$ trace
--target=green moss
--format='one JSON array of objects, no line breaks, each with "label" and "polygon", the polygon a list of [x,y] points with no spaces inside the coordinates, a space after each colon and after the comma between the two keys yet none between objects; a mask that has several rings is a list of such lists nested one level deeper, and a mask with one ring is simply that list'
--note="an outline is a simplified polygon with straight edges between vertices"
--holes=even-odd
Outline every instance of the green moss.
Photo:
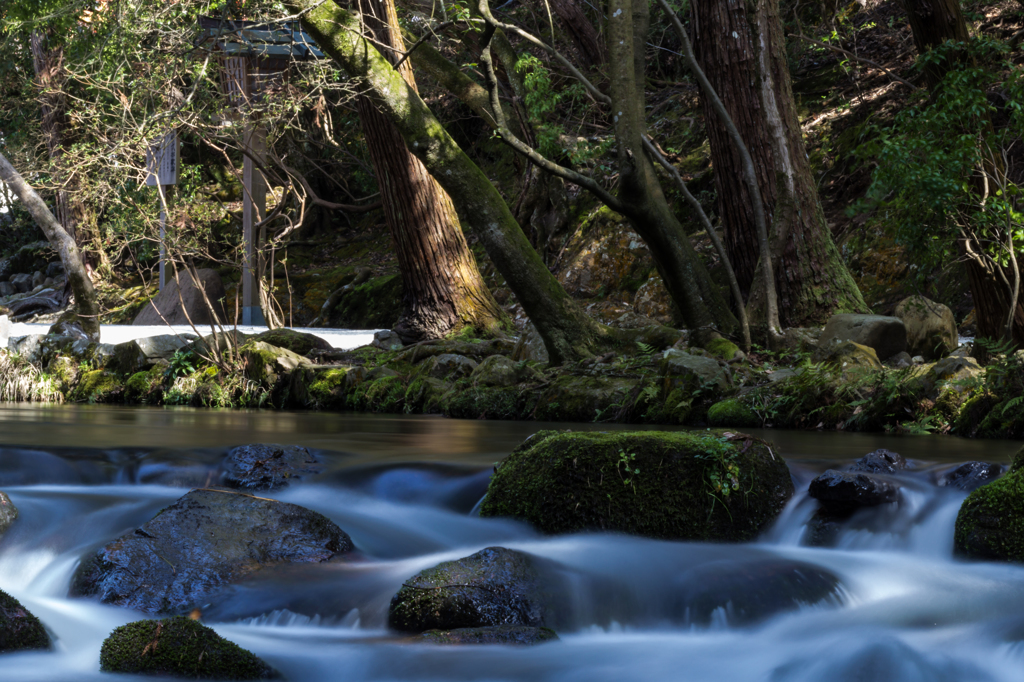
[{"label": "green moss", "polygon": [[1020,470],[1021,453],[1017,454],[1011,472],[996,480],[973,491],[962,504],[956,520],[954,542],[956,553],[962,556],[979,559],[1024,562],[1024,471]]},{"label": "green moss", "polygon": [[714,404],[708,409],[707,420],[709,425],[713,427],[747,427],[754,428],[762,426],[761,421],[753,411],[739,400],[735,399],[728,399]]},{"label": "green moss", "polygon": [[94,370],[82,374],[77,385],[70,395],[70,400],[78,402],[109,402],[120,396],[123,388],[117,376],[104,370]]},{"label": "green moss", "polygon": [[254,654],[223,638],[210,628],[184,616],[164,619],[136,621],[115,629],[102,645],[100,655],[101,671],[155,675],[169,675],[198,679],[250,680],[278,678],[277,673]]},{"label": "green moss", "polygon": [[329,318],[330,327],[370,329],[377,328],[390,328],[400,316],[402,311],[402,290],[401,279],[397,274],[373,279],[367,282],[353,286],[342,296]]},{"label": "green moss", "polygon": [[726,441],[720,432],[677,433],[649,432],[583,433],[543,431],[530,438],[498,465],[480,510],[481,516],[506,516],[526,520],[545,533],[563,533],[594,529],[625,532],[660,538],[717,541],[751,540],[777,516],[794,490],[787,465],[765,443],[746,436]]},{"label": "green moss", "polygon": [[974,436],[989,413],[999,401],[997,397],[987,392],[981,392],[966,401],[961,408],[953,427],[953,434],[964,436]]},{"label": "green moss", "polygon": [[131,376],[125,384],[124,397],[125,401],[130,403],[157,404],[162,400],[162,392],[161,388],[164,377],[164,367],[157,365],[147,371],[139,372]]},{"label": "green moss", "polygon": [[328,348],[329,344],[314,335],[284,328],[265,331],[256,336],[255,340],[264,342],[273,346],[286,349],[303,356],[308,355],[312,350]]},{"label": "green moss", "polygon": [[318,408],[333,408],[342,406],[344,402],[344,392],[341,388],[349,369],[333,369],[317,372],[315,380],[307,386],[308,401],[309,405]]},{"label": "green moss", "polygon": [[705,345],[705,349],[714,357],[723,361],[727,362],[733,359],[740,351],[739,347],[735,343],[724,338],[719,337],[711,340]]},{"label": "green moss", "polygon": [[507,420],[528,418],[533,409],[529,396],[516,386],[498,387],[471,386],[458,390],[451,391],[443,407],[445,415],[454,418],[479,419],[494,419]]},{"label": "green moss", "polygon": [[361,383],[352,390],[346,398],[347,405],[353,409],[372,412],[393,413],[402,412],[404,407],[404,398],[407,388],[405,381],[401,376],[385,376]]},{"label": "green moss", "polygon": [[14,598],[0,590],[0,653],[24,650],[38,650],[51,648],[51,643],[41,622]]}]

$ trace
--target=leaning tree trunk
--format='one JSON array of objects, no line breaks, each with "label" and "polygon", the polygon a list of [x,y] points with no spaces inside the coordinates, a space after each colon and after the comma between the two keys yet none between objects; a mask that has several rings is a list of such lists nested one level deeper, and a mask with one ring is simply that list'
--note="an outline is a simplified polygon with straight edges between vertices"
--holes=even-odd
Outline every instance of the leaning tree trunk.
[{"label": "leaning tree trunk", "polygon": [[416,92],[402,78],[372,44],[360,35],[360,18],[331,2],[317,3],[312,0],[286,0],[291,11],[303,11],[301,23],[322,49],[355,79],[401,134],[407,146],[461,208],[493,261],[542,337],[553,364],[588,358],[611,334],[611,330],[596,323],[566,293],[529,243],[502,198],[490,181],[458,146]]},{"label": "leaning tree trunk", "polygon": [[646,132],[643,90],[645,64],[644,59],[649,19],[649,6],[646,0],[610,0],[608,8],[607,42],[609,54],[610,93],[616,142],[618,147],[619,199],[625,204],[622,213],[651,250],[657,268],[673,300],[679,307],[687,327],[699,335],[715,332],[730,334],[738,330],[738,324],[721,293],[695,252],[689,239],[670,209],[643,143]]},{"label": "leaning tree trunk", "polygon": [[98,341],[100,337],[99,315],[100,311],[95,291],[83,265],[82,260],[74,240],[64,229],[47,207],[45,203],[34,190],[30,187],[2,154],[0,154],[0,180],[7,184],[29,212],[59,254],[66,271],[78,308],[78,316],[82,328],[93,340]]},{"label": "leaning tree trunk", "polygon": [[[1014,281],[1010,268],[1003,268],[984,256],[984,247],[970,237],[962,234],[958,245],[964,260],[975,310],[978,337],[991,339],[1004,338],[1013,303],[1012,288],[1008,283]],[[950,40],[961,42],[969,40],[969,33],[959,2],[955,0],[903,0],[917,50],[921,54]],[[946,75],[963,56],[954,54],[943,61],[929,64],[924,71],[929,89],[936,89]],[[1012,316],[1012,340],[1019,346],[1024,346],[1024,298],[1018,295]],[[979,185],[976,190],[980,196],[984,189]],[[980,184],[984,181],[977,177],[971,180]]]},{"label": "leaning tree trunk", "polygon": [[[862,312],[868,309],[835,244],[820,205],[815,181],[806,154],[793,97],[777,0],[759,0],[749,3],[718,0],[694,0],[692,16],[695,52],[700,65],[727,108],[754,161],[765,214],[772,227],[770,237],[780,318],[785,327],[823,323],[833,312]],[[752,324],[764,324],[766,298],[762,278],[757,277],[759,249],[751,198],[743,180],[742,160],[707,99],[703,100],[727,249],[741,287],[751,293],[747,302]]]},{"label": "leaning tree trunk", "polygon": [[[503,313],[483,281],[461,229],[455,208],[450,198],[406,146],[401,134],[367,96],[357,99],[357,108],[381,191],[386,221],[394,241],[403,285],[403,314],[394,329],[405,343],[444,336],[467,325],[491,335],[500,332]],[[361,0],[360,5],[366,30],[381,45],[389,45],[399,55],[405,50],[392,0]],[[416,86],[410,63],[407,59],[398,69],[406,81],[414,90]]]}]

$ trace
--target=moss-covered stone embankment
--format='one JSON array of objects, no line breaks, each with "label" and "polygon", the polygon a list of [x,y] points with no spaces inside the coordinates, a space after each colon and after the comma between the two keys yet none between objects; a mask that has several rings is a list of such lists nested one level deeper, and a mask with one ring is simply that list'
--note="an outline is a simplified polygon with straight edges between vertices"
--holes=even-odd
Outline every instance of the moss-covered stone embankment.
[{"label": "moss-covered stone embankment", "polygon": [[746,435],[715,431],[689,433],[647,432],[596,433],[540,431],[524,443],[498,465],[480,509],[481,516],[506,516],[526,521],[547,534],[593,530],[617,531],[657,538],[714,541],[750,541],[775,519],[793,493],[793,482],[785,462],[766,443]]}]

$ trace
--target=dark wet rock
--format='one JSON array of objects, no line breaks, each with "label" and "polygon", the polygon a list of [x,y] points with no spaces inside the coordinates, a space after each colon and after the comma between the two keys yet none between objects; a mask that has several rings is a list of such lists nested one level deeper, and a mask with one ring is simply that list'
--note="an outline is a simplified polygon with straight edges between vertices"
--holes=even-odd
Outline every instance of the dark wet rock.
[{"label": "dark wet rock", "polygon": [[18,517],[18,511],[8,496],[4,492],[0,491],[0,536],[2,536],[10,527]]},{"label": "dark wet rock", "polygon": [[51,647],[50,639],[40,621],[26,609],[14,598],[0,590],[0,653],[24,650],[45,650]]},{"label": "dark wet rock", "polygon": [[387,351],[395,351],[400,350],[405,346],[398,334],[391,330],[381,330],[374,333],[374,339],[370,345],[376,348]]},{"label": "dark wet rock", "polygon": [[406,632],[422,632],[428,630],[446,630],[504,625],[543,626],[546,621],[546,599],[541,586],[541,578],[534,559],[528,554],[499,547],[490,547],[463,559],[441,563],[410,578],[393,597],[389,609],[388,624],[391,628]]},{"label": "dark wet rock", "polygon": [[162,511],[144,525],[110,543],[85,559],[73,578],[70,596],[96,596],[103,602],[151,613],[183,613],[207,602],[221,587],[252,575],[264,567],[284,563],[322,563],[350,551],[353,546],[348,535],[323,515],[296,505],[251,496],[229,490],[199,489],[190,492]]},{"label": "dark wet rock", "polygon": [[11,276],[9,281],[14,287],[17,293],[28,293],[32,288],[31,279],[31,275],[24,273],[19,273]]},{"label": "dark wet rock", "polygon": [[255,336],[254,340],[284,349],[305,357],[313,350],[328,351],[333,348],[329,342],[313,334],[293,330],[284,328],[265,331]]},{"label": "dark wet rock", "polygon": [[258,680],[279,678],[277,672],[254,654],[223,638],[212,629],[186,617],[175,617],[166,619],[137,621],[115,628],[103,643],[100,653],[100,669],[104,672],[167,676],[196,679],[239,680]]},{"label": "dark wet rock", "polygon": [[907,465],[905,458],[900,454],[884,449],[879,449],[866,455],[853,464],[849,471],[886,474],[893,474],[905,470]]},{"label": "dark wet rock", "polygon": [[802,544],[812,547],[833,547],[843,526],[844,522],[849,516],[830,514],[826,509],[819,509],[807,522],[806,529],[802,539]]},{"label": "dark wet rock", "polygon": [[809,487],[809,495],[820,502],[830,512],[834,514],[851,513],[860,507],[875,506],[896,501],[899,495],[899,486],[882,478],[865,473],[851,471],[847,472],[830,469],[813,480]]},{"label": "dark wet rock", "polygon": [[0,281],[0,297],[4,297],[4,298],[12,296],[17,292],[15,285],[8,281]]},{"label": "dark wet rock", "polygon": [[292,479],[321,472],[323,468],[307,448],[300,446],[272,444],[251,444],[230,449],[222,464],[224,484],[230,487],[260,491],[273,490],[287,486]]},{"label": "dark wet rock", "polygon": [[703,564],[680,575],[681,592],[679,609],[689,623],[708,625],[716,611],[722,608],[730,625],[748,625],[785,612],[796,610],[801,606],[827,602],[839,603],[841,584],[838,577],[821,567],[804,562],[781,559],[742,561],[723,560]]},{"label": "dark wet rock", "polygon": [[430,630],[421,634],[420,639],[431,643],[449,645],[496,644],[513,645],[535,645],[559,639],[557,633],[549,628],[521,626],[493,626],[478,628],[463,628],[451,630]]},{"label": "dark wet rock", "polygon": [[47,336],[64,336],[71,337],[77,340],[91,341],[92,340],[82,327],[80,323],[76,320],[62,319],[51,326],[48,330]]},{"label": "dark wet rock", "polygon": [[970,492],[999,478],[1003,474],[1004,468],[1000,465],[991,463],[974,461],[962,464],[944,475],[940,480],[940,486],[951,487]]},{"label": "dark wet rock", "polygon": [[477,368],[478,363],[470,358],[459,354],[446,353],[433,357],[427,367],[426,371],[432,378],[449,381],[468,376]]},{"label": "dark wet rock", "polygon": [[529,438],[498,465],[480,509],[481,516],[505,516],[527,521],[546,534],[595,530],[618,531],[659,538],[716,541],[742,541],[754,539],[777,516],[793,493],[792,477],[785,463],[765,442],[746,435],[716,431],[694,432],[570,432],[542,431]]},{"label": "dark wet rock", "polygon": [[107,364],[107,369],[128,375],[147,370],[157,364],[166,364],[179,351],[196,339],[197,335],[189,334],[165,334],[128,341],[116,345],[113,356]]}]

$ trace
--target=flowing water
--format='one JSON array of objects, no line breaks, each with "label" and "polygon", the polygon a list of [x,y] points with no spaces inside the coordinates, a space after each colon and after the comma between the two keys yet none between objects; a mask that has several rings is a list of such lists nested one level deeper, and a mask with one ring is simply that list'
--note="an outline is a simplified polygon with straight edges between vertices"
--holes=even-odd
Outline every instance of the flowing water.
[{"label": "flowing water", "polygon": [[[0,542],[0,585],[43,620],[55,639],[55,652],[3,655],[0,680],[110,680],[97,669],[100,645],[111,629],[145,615],[65,596],[79,558],[146,520],[193,487],[210,483],[227,446],[252,442],[298,443],[316,449],[326,472],[270,496],[321,511],[351,535],[360,555],[349,562],[276,568],[222,593],[204,611],[205,623],[265,659],[291,680],[601,681],[642,680],[813,682],[1019,681],[1024,678],[1024,567],[952,560],[953,519],[966,493],[936,486],[937,476],[963,460],[1009,461],[1019,443],[824,433],[764,432],[790,464],[799,491],[773,528],[754,544],[730,545],[656,541],[610,534],[543,537],[518,522],[477,518],[471,511],[484,493],[493,463],[539,428],[619,428],[611,426],[468,421],[425,418],[299,413],[71,407],[0,407],[0,489],[8,493],[22,515]],[[490,546],[516,548],[557,562],[565,579],[558,641],[531,648],[411,645],[385,628],[387,604],[403,582],[419,570]],[[815,504],[804,495],[809,479],[825,468],[850,462],[879,446],[900,452],[914,464],[904,476],[902,500],[843,531],[834,550],[800,546],[801,537]],[[717,575],[783,562],[833,573],[842,585],[833,598],[755,619],[740,618],[746,600],[757,598],[757,586],[740,582],[730,602],[701,618],[681,605],[683,595]]]}]

